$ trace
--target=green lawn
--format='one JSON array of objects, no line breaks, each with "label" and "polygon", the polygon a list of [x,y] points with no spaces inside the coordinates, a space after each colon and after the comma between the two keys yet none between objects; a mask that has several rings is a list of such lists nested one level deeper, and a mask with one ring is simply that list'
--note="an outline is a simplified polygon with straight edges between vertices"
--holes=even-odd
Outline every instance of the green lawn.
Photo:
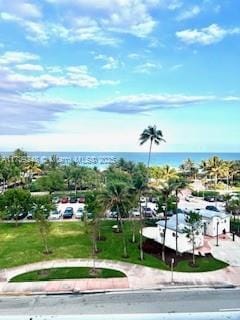
[{"label": "green lawn", "polygon": [[222,261],[215,259],[212,257],[199,257],[197,258],[196,259],[196,263],[195,267],[190,266],[189,261],[186,260],[184,261],[179,262],[174,271],[183,272],[201,272],[212,271],[224,268],[228,266],[228,264]]},{"label": "green lawn", "polygon": [[73,267],[71,268],[54,268],[35,271],[22,274],[15,277],[10,280],[10,282],[24,282],[41,281],[45,281],[65,279],[73,279],[94,278],[110,278],[125,277],[126,275],[120,271],[109,269],[97,269],[94,275],[91,268],[87,267]]},{"label": "green lawn", "polygon": [[[14,224],[0,223],[0,269],[46,260],[69,258],[86,258],[91,257],[92,247],[90,236],[85,231],[83,222],[78,221],[76,222],[55,222],[51,223],[51,231],[49,239],[49,244],[52,254],[46,256],[43,252],[43,247],[36,223],[28,223],[20,224],[16,228]],[[169,266],[157,258],[145,253],[143,262],[139,258],[139,238],[137,233],[136,243],[131,243],[131,223],[125,223],[127,248],[129,257],[123,258],[122,234],[112,232],[112,225],[117,223],[114,221],[102,221],[101,233],[107,240],[98,242],[98,246],[99,252],[96,256],[101,259],[106,259],[119,260],[131,263],[140,264],[160,269],[169,270]],[[177,267],[176,271],[202,271],[218,269],[225,266],[225,264],[214,259],[211,263],[205,258],[202,258],[203,262],[198,270],[189,266],[184,262],[180,262]]]}]

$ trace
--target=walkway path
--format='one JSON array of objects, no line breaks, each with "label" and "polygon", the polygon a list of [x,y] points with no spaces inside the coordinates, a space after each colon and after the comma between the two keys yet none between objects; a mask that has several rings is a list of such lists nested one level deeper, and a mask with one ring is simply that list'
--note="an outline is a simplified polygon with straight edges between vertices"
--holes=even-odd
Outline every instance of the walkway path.
[{"label": "walkway path", "polygon": [[217,259],[227,262],[230,265],[234,267],[240,267],[240,238],[237,236],[235,236],[235,241],[232,240],[232,236],[228,235],[224,237],[220,237],[219,242],[218,240],[219,245],[217,247],[216,244],[216,238],[209,239],[209,243],[211,247],[211,252],[213,256]]},{"label": "walkway path", "polygon": [[50,293],[48,292],[97,290],[110,289],[124,289],[129,288],[134,290],[139,289],[161,288],[168,287],[174,284],[176,286],[216,286],[229,285],[240,286],[240,267],[228,267],[224,269],[216,271],[200,273],[187,273],[173,272],[173,282],[171,285],[171,272],[138,265],[115,261],[107,260],[96,260],[96,267],[103,268],[110,268],[124,272],[128,278],[102,279],[74,280],[69,280],[45,282],[13,283],[8,282],[11,278],[19,274],[40,269],[47,268],[85,266],[92,266],[92,260],[88,259],[63,259],[61,260],[45,261],[3,270],[0,273],[0,293],[15,292],[29,292],[34,293],[41,292]]}]

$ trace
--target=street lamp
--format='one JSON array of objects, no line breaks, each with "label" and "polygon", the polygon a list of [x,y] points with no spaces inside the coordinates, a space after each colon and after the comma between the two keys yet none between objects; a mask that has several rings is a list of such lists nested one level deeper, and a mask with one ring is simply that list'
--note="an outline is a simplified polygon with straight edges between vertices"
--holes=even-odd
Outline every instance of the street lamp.
[{"label": "street lamp", "polygon": [[173,269],[174,263],[175,261],[173,257],[171,260],[171,284],[173,284],[174,283],[173,278]]},{"label": "street lamp", "polygon": [[219,225],[219,221],[217,221],[217,236],[216,241],[217,239],[216,244],[216,246],[219,246],[218,239],[218,231]]}]

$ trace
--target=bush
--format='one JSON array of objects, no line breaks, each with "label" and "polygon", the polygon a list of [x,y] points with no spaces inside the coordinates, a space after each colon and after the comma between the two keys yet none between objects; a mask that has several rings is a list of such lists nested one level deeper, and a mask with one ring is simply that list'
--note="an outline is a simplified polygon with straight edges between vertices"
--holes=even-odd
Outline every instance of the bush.
[{"label": "bush", "polygon": [[198,197],[210,196],[210,197],[214,196],[214,197],[219,195],[219,192],[215,191],[194,191],[193,190],[192,195]]}]

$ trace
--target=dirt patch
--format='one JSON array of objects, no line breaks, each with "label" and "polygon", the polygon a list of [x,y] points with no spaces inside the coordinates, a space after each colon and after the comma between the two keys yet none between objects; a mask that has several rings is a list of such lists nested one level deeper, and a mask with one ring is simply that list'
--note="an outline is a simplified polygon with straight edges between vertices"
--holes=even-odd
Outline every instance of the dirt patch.
[{"label": "dirt patch", "polygon": [[[190,264],[192,261],[192,254],[190,253],[184,253],[176,255],[176,251],[166,247],[165,248],[165,260],[167,265],[171,266],[171,261],[173,257],[174,259],[174,263],[175,267],[180,261],[189,261]],[[143,244],[143,250],[144,252],[152,255],[157,258],[161,260],[162,246],[161,244],[154,241],[155,240],[147,239]],[[209,253],[205,254],[206,257],[210,257],[213,256]],[[195,257],[200,256],[195,254]],[[196,253],[198,252],[196,249]]]}]

